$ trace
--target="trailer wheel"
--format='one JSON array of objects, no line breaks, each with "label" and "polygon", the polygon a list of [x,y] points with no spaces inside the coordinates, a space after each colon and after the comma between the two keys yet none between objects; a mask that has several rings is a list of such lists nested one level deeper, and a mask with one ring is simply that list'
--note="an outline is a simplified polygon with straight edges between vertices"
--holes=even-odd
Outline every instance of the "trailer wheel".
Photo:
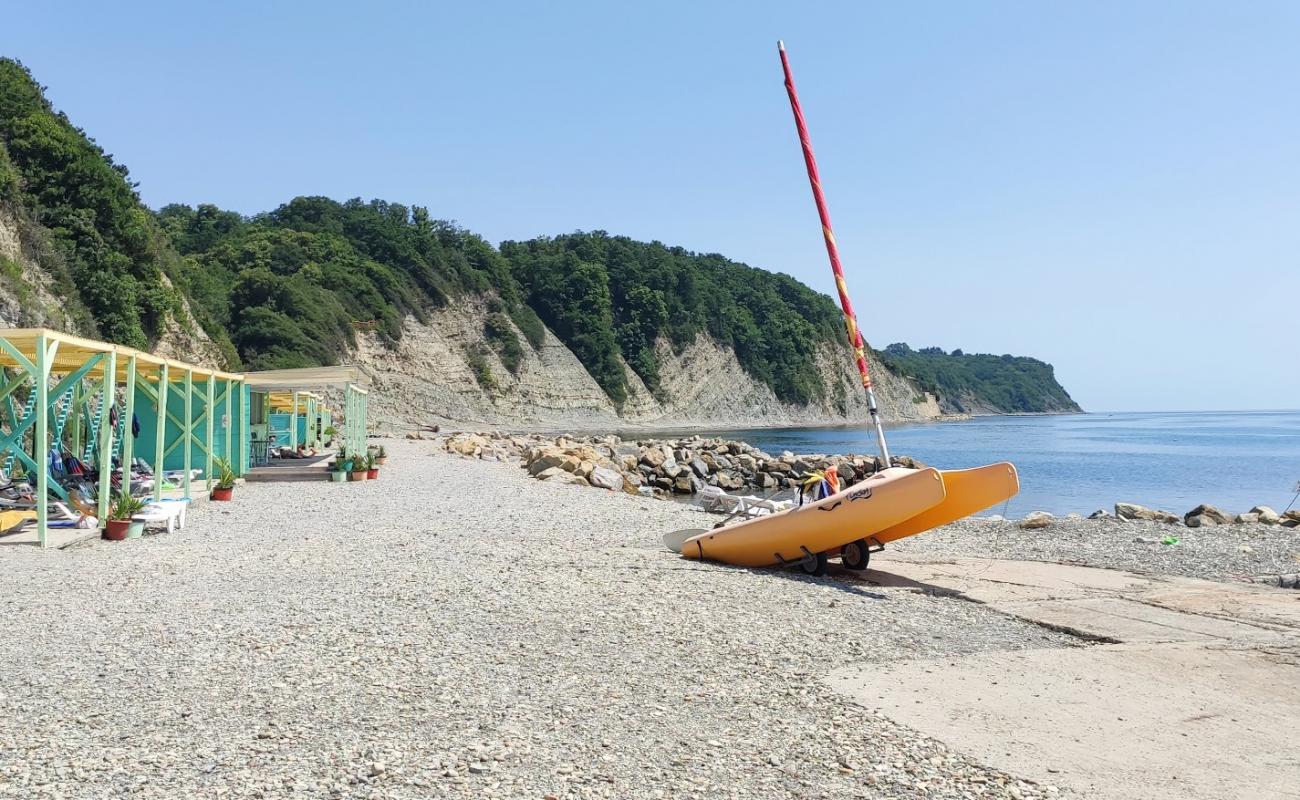
[{"label": "trailer wheel", "polygon": [[810,554],[801,559],[799,563],[801,569],[805,574],[813,576],[821,576],[826,574],[828,562],[827,555],[823,553]]},{"label": "trailer wheel", "polygon": [[867,543],[864,539],[860,539],[843,546],[841,550],[841,561],[844,567],[853,570],[860,571],[868,569],[871,554]]}]

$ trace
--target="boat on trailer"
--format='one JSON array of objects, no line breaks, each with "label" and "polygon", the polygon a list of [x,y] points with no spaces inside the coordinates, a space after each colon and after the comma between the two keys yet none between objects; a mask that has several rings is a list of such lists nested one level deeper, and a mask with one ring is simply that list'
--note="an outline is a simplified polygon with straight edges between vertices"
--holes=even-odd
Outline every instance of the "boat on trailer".
[{"label": "boat on trailer", "polygon": [[824,574],[830,558],[839,558],[845,568],[866,570],[872,554],[883,549],[887,543],[943,526],[1008,500],[1019,491],[1018,473],[1009,461],[963,470],[915,469],[890,466],[892,462],[872,385],[863,341],[849,296],[811,143],[783,43],[778,43],[785,83],[844,318],[849,342],[861,377],[883,469],[857,483],[820,499],[788,510],[721,524],[712,530],[692,529],[665,534],[664,543],[686,558],[714,560],[749,567],[797,564],[806,574]]}]

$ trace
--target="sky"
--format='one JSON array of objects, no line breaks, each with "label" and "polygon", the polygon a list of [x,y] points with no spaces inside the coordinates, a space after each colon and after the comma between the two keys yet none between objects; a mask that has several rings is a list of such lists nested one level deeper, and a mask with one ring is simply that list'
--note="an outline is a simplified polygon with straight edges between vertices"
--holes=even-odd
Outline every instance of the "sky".
[{"label": "sky", "polygon": [[376,198],[423,206],[495,241],[594,229],[686,247],[790,274],[828,294],[834,289],[783,86],[775,41],[786,41],[861,327],[868,341],[1035,356],[1055,365],[1058,379],[1088,411],[1300,408],[1297,338],[1300,315],[1300,4],[1292,2],[887,3],[693,2],[345,3],[346,2],[18,3],[5,10],[0,53],[24,61],[55,103],[130,171],[148,205],[211,203],[247,214],[270,210],[297,195]]}]

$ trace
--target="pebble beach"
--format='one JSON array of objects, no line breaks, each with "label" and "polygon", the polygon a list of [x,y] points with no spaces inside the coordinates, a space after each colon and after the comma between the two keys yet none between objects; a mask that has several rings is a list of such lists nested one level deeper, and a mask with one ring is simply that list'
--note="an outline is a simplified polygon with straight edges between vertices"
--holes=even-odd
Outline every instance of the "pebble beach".
[{"label": "pebble beach", "polygon": [[[0,649],[9,676],[0,690],[0,797],[42,798],[811,797],[1052,797],[1065,791],[992,770],[831,691],[822,680],[831,669],[853,664],[1086,645],[1079,640],[956,598],[839,575],[812,578],[781,570],[749,570],[679,559],[659,544],[662,532],[713,522],[684,504],[532,478],[515,462],[460,457],[429,441],[387,442],[391,460],[377,483],[245,484],[232,504],[202,504],[184,531],[120,543],[92,541],[61,551],[0,547],[0,599],[10,611]],[[896,550],[1063,560],[1208,576],[1251,572],[1293,555],[1271,538],[1248,553],[1214,535],[1254,537],[1253,525],[1183,533],[1183,547],[1135,542],[1153,524],[1060,520],[1058,530],[1022,531],[1010,523],[972,520],[901,543]],[[1258,535],[1297,538],[1293,529],[1275,529]],[[874,562],[885,569],[893,548]]]},{"label": "pebble beach", "polygon": [[238,488],[234,503],[201,505],[184,531],[122,543],[94,541],[61,551],[3,547],[0,599],[10,611],[0,649],[9,674],[0,692],[0,796],[28,798],[335,797],[360,798],[493,797],[1039,797],[1059,792],[981,766],[829,691],[820,676],[844,663],[1078,645],[1072,638],[997,614],[970,603],[909,590],[683,561],[661,547],[662,531],[699,524],[699,513],[674,503],[533,480],[515,465],[446,455],[429,442],[396,442],[381,481],[352,484],[251,484]]}]

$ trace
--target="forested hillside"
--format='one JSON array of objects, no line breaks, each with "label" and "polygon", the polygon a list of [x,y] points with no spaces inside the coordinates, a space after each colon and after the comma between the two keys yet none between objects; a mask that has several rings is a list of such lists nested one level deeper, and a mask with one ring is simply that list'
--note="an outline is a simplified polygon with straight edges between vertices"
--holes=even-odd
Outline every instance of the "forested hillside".
[{"label": "forested hillside", "polygon": [[177,280],[209,317],[209,323],[226,329],[246,369],[269,369],[335,363],[355,345],[356,329],[375,330],[391,344],[402,337],[403,320],[409,315],[419,320],[459,296],[492,292],[502,311],[515,319],[520,329],[540,337],[540,323],[520,298],[503,257],[480,237],[429,216],[425,208],[357,199],[342,203],[319,197],[299,197],[269,213],[247,219],[211,206],[167,205],[158,214],[163,227],[185,258]]},{"label": "forested hillside", "polygon": [[994,411],[1028,413],[1065,412],[1081,410],[1055,378],[1053,366],[1036,359],[1009,355],[967,354],[958,349],[949,353],[935,346],[914,350],[906,344],[894,343],[878,353],[882,361],[898,374],[914,379],[925,389],[935,395],[944,407],[958,412],[983,413]]},{"label": "forested hillside", "polygon": [[[51,104],[25,67],[0,58],[0,311],[10,323],[50,324],[106,340],[243,369],[298,367],[355,360],[362,351],[394,372],[407,369],[401,343],[415,331],[423,343],[412,352],[427,365],[418,380],[437,384],[438,370],[467,370],[480,409],[512,406],[524,416],[532,396],[549,409],[602,408],[620,416],[719,414],[719,409],[804,421],[855,414],[843,326],[836,303],[791,278],[712,255],[593,231],[494,245],[422,207],[377,200],[298,197],[271,211],[248,217],[209,205],[169,205],[154,214],[142,204],[126,169]],[[932,417],[940,411],[919,389],[938,393],[950,407],[992,412],[1077,409],[1044,363],[1024,358],[958,355],[894,345],[878,355],[892,371],[915,378],[915,383],[884,374],[894,411],[902,418]],[[565,389],[547,386],[561,372]]]},{"label": "forested hillside", "polygon": [[501,244],[525,298],[554,332],[578,355],[607,393],[618,402],[626,395],[625,378],[617,357],[621,355],[652,392],[660,387],[655,342],[663,337],[679,349],[703,332],[734,351],[745,371],[771,388],[779,400],[805,404],[826,391],[814,358],[818,345],[844,338],[839,312],[831,300],[787,276],[749,267],[716,254],[700,255],[678,248],[595,232]]}]

